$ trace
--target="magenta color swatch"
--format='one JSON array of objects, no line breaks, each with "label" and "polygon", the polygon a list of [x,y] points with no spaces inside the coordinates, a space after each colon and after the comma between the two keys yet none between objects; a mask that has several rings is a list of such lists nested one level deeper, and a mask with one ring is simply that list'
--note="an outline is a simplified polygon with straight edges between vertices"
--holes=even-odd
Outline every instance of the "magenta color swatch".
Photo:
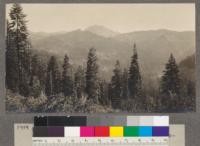
[{"label": "magenta color swatch", "polygon": [[80,127],[80,136],[83,137],[94,137],[94,127],[90,127],[86,126],[88,127]]}]

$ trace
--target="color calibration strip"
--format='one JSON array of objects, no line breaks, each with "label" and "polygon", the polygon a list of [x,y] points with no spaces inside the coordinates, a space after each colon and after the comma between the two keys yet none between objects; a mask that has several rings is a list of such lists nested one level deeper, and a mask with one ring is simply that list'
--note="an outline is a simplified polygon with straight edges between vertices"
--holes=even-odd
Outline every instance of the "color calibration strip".
[{"label": "color calibration strip", "polygon": [[62,116],[55,117],[57,116],[50,116],[48,117],[34,117],[33,137],[32,138],[33,146],[50,146],[53,144],[57,146],[77,145],[77,144],[81,146],[84,144],[88,145],[89,144],[93,145],[104,144],[111,146],[118,144],[129,144],[137,146],[138,145],[151,145],[168,146],[169,142],[169,116],[113,116],[109,117],[96,117],[98,118],[87,116]]},{"label": "color calibration strip", "polygon": [[116,116],[112,118],[115,120],[120,119],[120,121],[125,121],[124,125],[120,126],[112,125],[113,122],[110,122],[111,124],[103,126],[99,126],[88,125],[87,121],[94,121],[96,120],[92,117],[80,116],[47,116],[43,117],[34,117],[33,137],[160,137],[169,136],[169,117],[167,116],[130,116],[124,117]]},{"label": "color calibration strip", "polygon": [[[68,138],[64,137],[60,138],[45,138],[41,137],[37,138],[33,137],[32,139],[32,127],[34,126],[31,122],[30,124],[24,123],[15,123],[14,128],[14,146],[84,146],[82,145],[91,146],[115,146],[119,145],[128,146],[175,146],[185,146],[185,132],[184,125],[170,125],[170,135],[167,143],[167,138],[161,137],[147,138],[149,137],[141,137],[143,138],[138,137],[112,138],[106,138],[108,137],[102,138],[97,138],[99,137],[93,138]],[[96,143],[92,142],[94,143],[88,144],[87,140],[85,143],[85,139],[92,139],[92,141],[96,141]],[[60,143],[62,138],[62,142],[65,138],[65,142]],[[82,142],[76,142],[79,141],[82,140]],[[54,142],[54,144],[51,143]]]},{"label": "color calibration strip", "polygon": [[76,126],[71,127],[51,126],[47,127],[43,127],[39,126],[41,127],[34,127],[33,130],[33,137],[165,137],[169,136],[169,127],[165,126],[161,127],[162,126],[157,127],[147,126],[94,126],[96,127],[91,126],[87,126],[75,127]]},{"label": "color calibration strip", "polygon": [[169,116],[108,116],[96,116],[98,117],[84,116],[46,116],[44,117],[34,117],[34,126],[98,126],[102,125],[113,126],[120,126],[118,125],[127,126],[169,126]]}]

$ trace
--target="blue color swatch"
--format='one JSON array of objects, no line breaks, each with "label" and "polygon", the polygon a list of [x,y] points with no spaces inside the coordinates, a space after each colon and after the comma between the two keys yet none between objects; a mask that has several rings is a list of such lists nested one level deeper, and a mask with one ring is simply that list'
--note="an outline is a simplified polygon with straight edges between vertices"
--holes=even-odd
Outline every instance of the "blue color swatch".
[{"label": "blue color swatch", "polygon": [[152,127],[150,126],[140,126],[139,129],[139,136],[144,137],[151,137],[152,135]]}]

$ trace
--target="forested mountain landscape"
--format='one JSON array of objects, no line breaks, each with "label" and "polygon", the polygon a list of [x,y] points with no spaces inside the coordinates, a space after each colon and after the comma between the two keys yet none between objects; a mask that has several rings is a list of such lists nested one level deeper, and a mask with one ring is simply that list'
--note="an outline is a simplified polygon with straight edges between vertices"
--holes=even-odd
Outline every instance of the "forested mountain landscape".
[{"label": "forested mountain landscape", "polygon": [[135,31],[127,33],[116,32],[100,25],[94,25],[84,29],[79,29],[67,32],[45,33],[47,32],[31,32],[26,24],[26,16],[23,12],[22,6],[18,4],[13,4],[7,20],[6,51],[6,108],[8,112],[35,112],[96,113],[127,112],[188,112],[195,111],[195,32],[191,31],[175,31],[164,29],[140,31]]},{"label": "forested mountain landscape", "polygon": [[[110,38],[105,37],[100,35],[95,32],[87,31],[88,29],[84,30],[76,30],[71,32],[50,34],[42,33],[33,33],[31,39],[32,44],[34,49],[38,51],[43,51],[50,52],[62,58],[66,52],[68,53],[72,64],[78,65],[82,63],[86,63],[87,59],[87,55],[89,48],[93,47],[97,50],[97,54],[99,61],[99,65],[101,65],[104,72],[107,72],[104,75],[108,80],[112,74],[113,66],[116,60],[120,60],[122,67],[129,67],[130,58],[132,54],[133,48],[133,44],[136,43],[137,45],[137,51],[139,55],[139,59],[141,68],[144,74],[155,76],[159,76],[164,68],[163,64],[164,65],[167,61],[171,52],[176,57],[177,63],[184,59],[188,56],[192,55],[195,51],[195,43],[194,32],[177,32],[166,30],[145,31],[129,33],[130,34],[120,34]],[[124,58],[120,59],[122,55]],[[157,55],[155,55],[155,51]]]}]

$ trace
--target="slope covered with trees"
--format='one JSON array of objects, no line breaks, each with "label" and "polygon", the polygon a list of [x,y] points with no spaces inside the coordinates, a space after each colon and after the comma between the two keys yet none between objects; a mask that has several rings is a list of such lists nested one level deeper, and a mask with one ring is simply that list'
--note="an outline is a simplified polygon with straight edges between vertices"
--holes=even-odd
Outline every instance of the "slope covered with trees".
[{"label": "slope covered with trees", "polygon": [[[85,58],[86,61],[83,61],[77,65],[73,64],[74,60],[69,58],[70,52],[64,52],[63,57],[57,56],[53,53],[44,54],[39,51],[35,51],[32,47],[26,23],[26,16],[23,12],[22,7],[18,4],[14,4],[10,12],[10,18],[7,22],[6,57],[6,86],[7,90],[6,105],[7,111],[30,112],[65,112],[69,113],[74,112],[103,112],[103,113],[124,111],[129,112],[172,112],[191,111],[195,109],[195,80],[193,75],[187,77],[187,73],[192,72],[194,73],[195,63],[192,56],[185,59],[178,64],[175,56],[172,52],[168,60],[163,68],[163,72],[158,79],[158,87],[155,87],[150,81],[148,85],[146,79],[143,75],[144,70],[141,69],[141,61],[140,54],[136,43],[132,44],[129,61],[125,66],[123,60],[123,53],[121,58],[115,58],[110,78],[104,76],[101,71],[105,64],[100,64],[98,50],[94,47],[88,48]],[[106,41],[110,41],[108,38]]]}]

